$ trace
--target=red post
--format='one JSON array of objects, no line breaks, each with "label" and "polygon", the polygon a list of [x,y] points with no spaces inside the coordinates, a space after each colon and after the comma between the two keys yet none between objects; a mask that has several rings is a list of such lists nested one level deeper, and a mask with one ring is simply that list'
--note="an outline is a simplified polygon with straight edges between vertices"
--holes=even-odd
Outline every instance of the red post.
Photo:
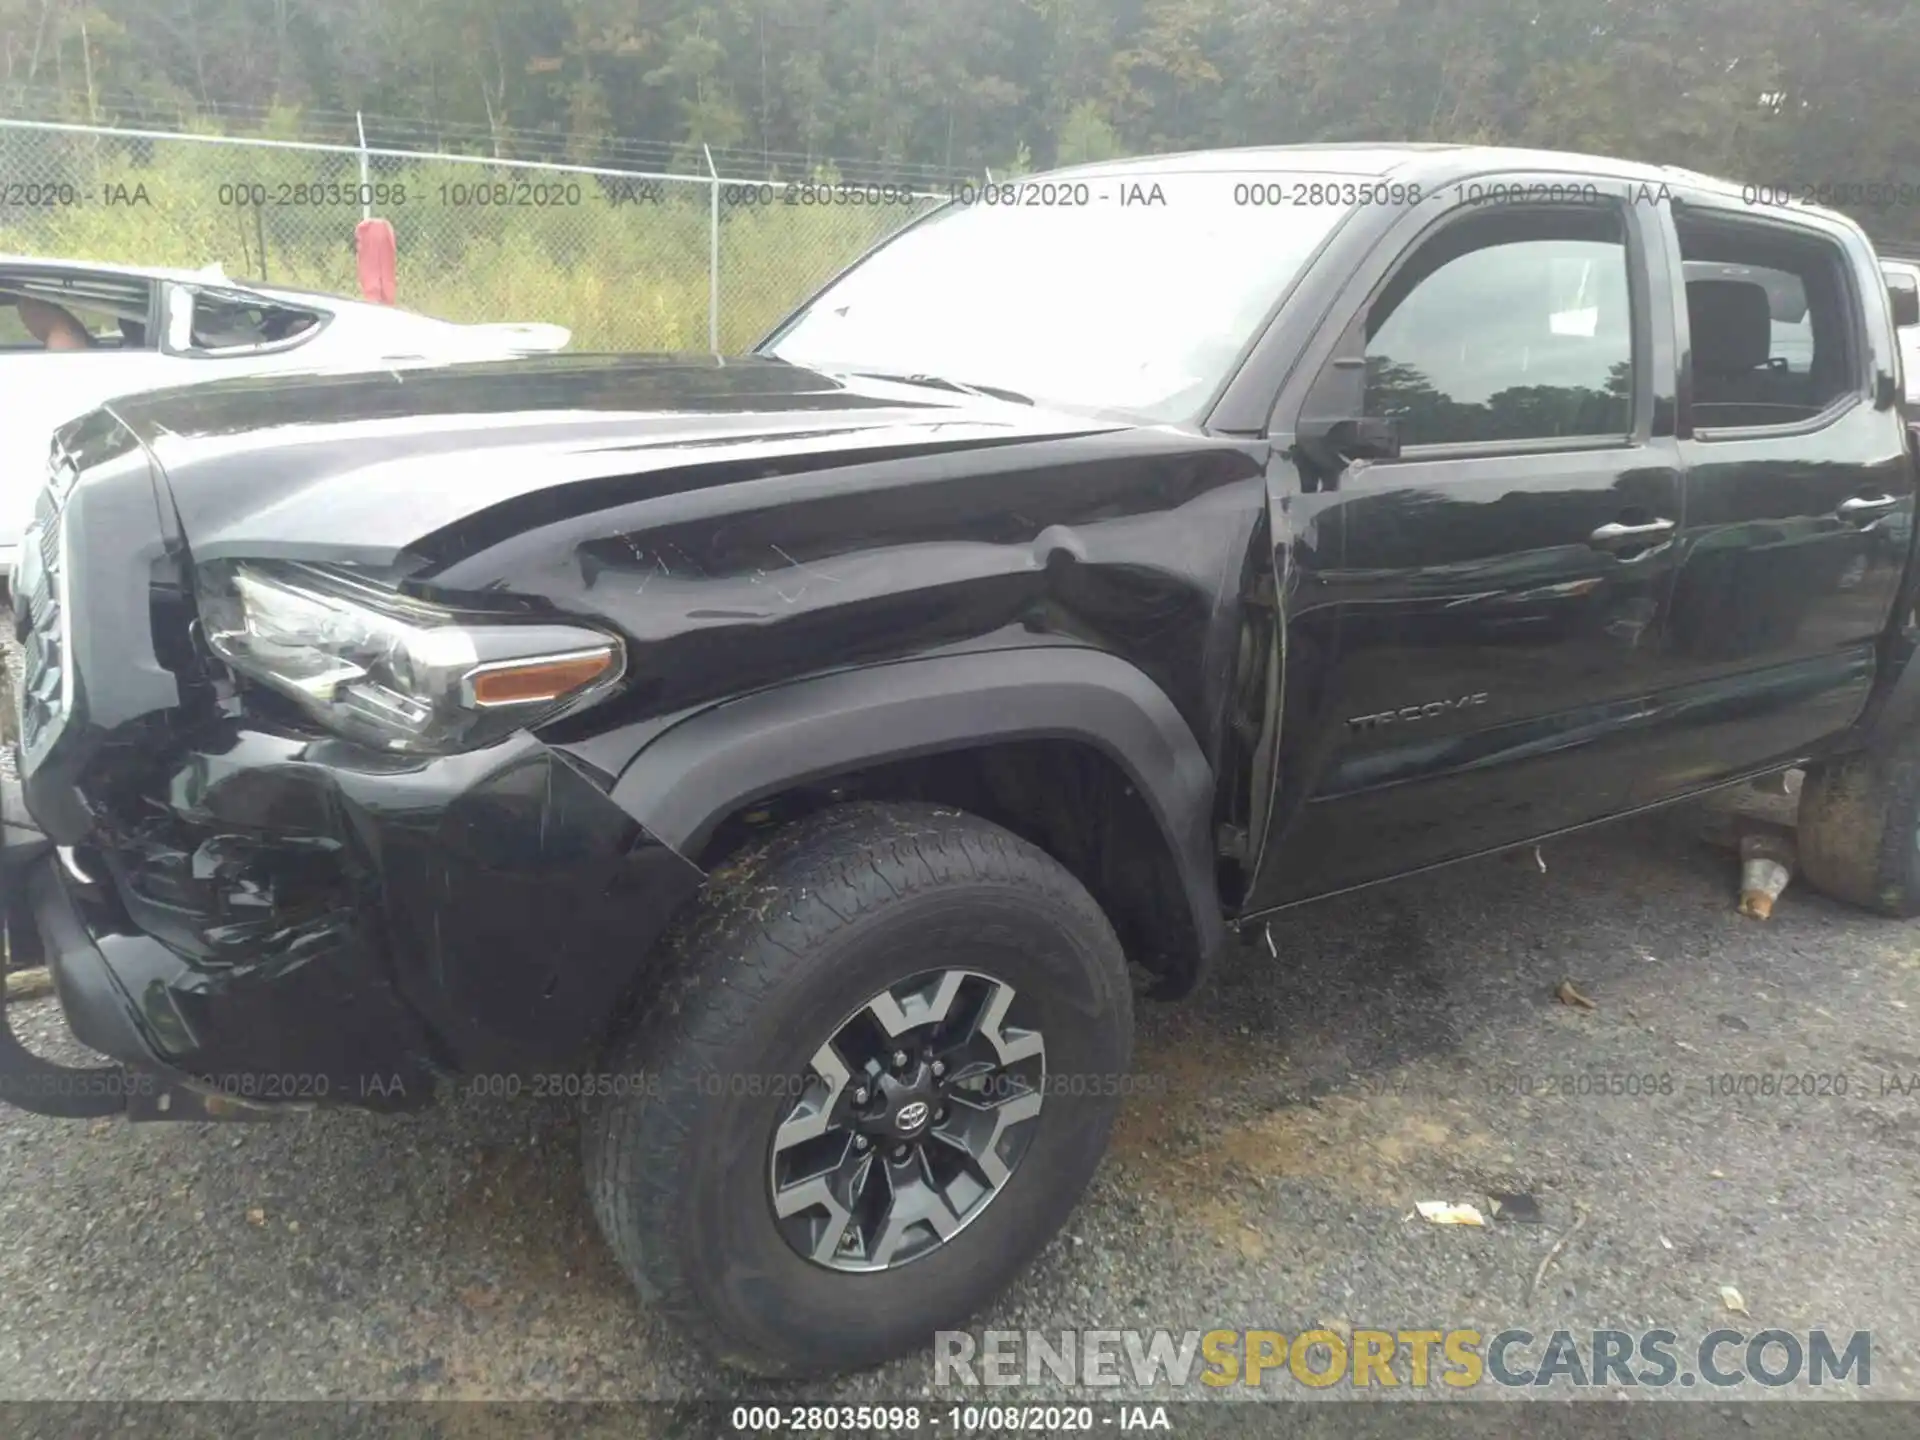
[{"label": "red post", "polygon": [[355,243],[359,284],[364,299],[378,303],[395,304],[397,279],[397,250],[395,233],[390,222],[383,218],[370,218],[358,222],[355,233]]}]

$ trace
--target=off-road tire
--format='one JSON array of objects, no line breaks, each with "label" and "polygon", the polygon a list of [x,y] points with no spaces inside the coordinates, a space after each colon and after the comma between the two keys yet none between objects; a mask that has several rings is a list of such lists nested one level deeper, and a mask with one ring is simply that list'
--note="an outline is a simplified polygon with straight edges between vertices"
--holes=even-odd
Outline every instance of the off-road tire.
[{"label": "off-road tire", "polygon": [[1848,755],[1808,769],[1797,812],[1800,867],[1811,884],[1832,897],[1884,915],[1905,918],[1920,914],[1920,733],[1882,749]]},{"label": "off-road tire", "polygon": [[[1102,910],[1074,877],[1037,847],[980,818],[927,804],[857,804],[817,812],[744,853],[713,874],[694,911],[669,939],[661,986],[609,1060],[609,1073],[647,1078],[589,1104],[583,1129],[586,1178],[595,1215],[619,1263],[649,1302],[722,1362],[759,1374],[830,1374],[873,1365],[926,1344],[936,1330],[962,1324],[1022,1270],[1068,1218],[1104,1151],[1131,1059],[1132,995],[1122,950]],[[886,987],[942,965],[972,967],[1034,996],[1042,1011],[1048,1082],[1029,1147],[991,1202],[938,1248],[885,1271],[852,1274],[819,1264],[796,1251],[777,1229],[767,1181],[775,1127],[793,1104],[793,1091],[752,1081],[798,1075],[840,1020]]]}]

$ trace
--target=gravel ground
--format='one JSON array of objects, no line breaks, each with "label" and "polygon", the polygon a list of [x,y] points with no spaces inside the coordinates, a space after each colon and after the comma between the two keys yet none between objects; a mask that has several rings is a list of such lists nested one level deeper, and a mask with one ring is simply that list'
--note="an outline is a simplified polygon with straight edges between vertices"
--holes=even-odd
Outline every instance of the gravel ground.
[{"label": "gravel ground", "polygon": [[[1722,1324],[1874,1331],[1873,1394],[1890,1399],[1920,1392],[1920,1256],[1912,1207],[1920,1181],[1920,1094],[1882,1093],[1882,1077],[1920,1074],[1920,929],[1863,917],[1794,887],[1767,924],[1732,913],[1733,859],[1698,842],[1699,815],[1680,811],[1548,846],[1543,874],[1530,856],[1470,864],[1308,909],[1273,925],[1272,940],[1234,952],[1195,1001],[1143,1009],[1138,1073],[1166,1093],[1130,1098],[1111,1155],[1066,1233],[976,1327],[1277,1327],[1671,1328],[1694,1338]],[[928,1391],[929,1355],[823,1387],[750,1386],[712,1369],[630,1294],[598,1238],[581,1193],[575,1117],[565,1106],[467,1100],[421,1118],[322,1113],[269,1124],[217,1126],[55,1122],[0,1108],[0,1398],[161,1398],[912,1398]],[[1544,1223],[1446,1229],[1406,1218],[1417,1199],[1469,1200],[1487,1209],[1489,1191],[1530,1191]],[[1846,1098],[1714,1097],[1706,1077],[1762,1071],[1848,1075]],[[1514,1096],[1530,1079],[1591,1070],[1675,1077],[1666,1096]],[[50,1000],[17,1008],[15,1025],[37,1049],[72,1048]],[[1585,1216],[1529,1300],[1529,1283],[1551,1244]],[[1727,1316],[1718,1291],[1740,1289],[1753,1320]],[[1566,978],[1598,1008],[1555,1002]],[[1014,1398],[1090,1397],[1041,1387]]]}]

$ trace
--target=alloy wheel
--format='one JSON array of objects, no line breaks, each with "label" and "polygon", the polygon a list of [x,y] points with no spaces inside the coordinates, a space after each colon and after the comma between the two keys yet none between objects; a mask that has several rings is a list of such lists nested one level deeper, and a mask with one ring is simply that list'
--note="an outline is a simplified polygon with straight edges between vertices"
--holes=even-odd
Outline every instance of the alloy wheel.
[{"label": "alloy wheel", "polygon": [[1045,1041],[1021,997],[1007,983],[973,970],[926,971],[876,994],[837,1025],[790,1092],[795,1099],[774,1133],[770,1161],[770,1200],[781,1234],[797,1252],[818,1264],[845,1271],[884,1271],[934,1252],[967,1225],[1002,1191],[1032,1143],[1045,1092]]}]

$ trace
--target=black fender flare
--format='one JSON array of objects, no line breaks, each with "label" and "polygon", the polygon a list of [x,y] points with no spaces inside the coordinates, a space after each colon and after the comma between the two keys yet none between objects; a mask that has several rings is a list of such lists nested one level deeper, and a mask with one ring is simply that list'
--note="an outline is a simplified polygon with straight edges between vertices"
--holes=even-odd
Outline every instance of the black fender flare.
[{"label": "black fender flare", "polygon": [[656,838],[690,860],[700,854],[722,820],[759,798],[852,769],[1003,741],[1061,738],[1091,744],[1117,764],[1147,804],[1173,857],[1195,930],[1196,955],[1203,970],[1224,945],[1227,932],[1211,853],[1214,772],[1191,729],[1165,692],[1141,670],[1115,655],[1083,647],[1049,646],[921,658],[823,674],[761,690],[697,712],[653,739],[622,770],[609,793]]}]

